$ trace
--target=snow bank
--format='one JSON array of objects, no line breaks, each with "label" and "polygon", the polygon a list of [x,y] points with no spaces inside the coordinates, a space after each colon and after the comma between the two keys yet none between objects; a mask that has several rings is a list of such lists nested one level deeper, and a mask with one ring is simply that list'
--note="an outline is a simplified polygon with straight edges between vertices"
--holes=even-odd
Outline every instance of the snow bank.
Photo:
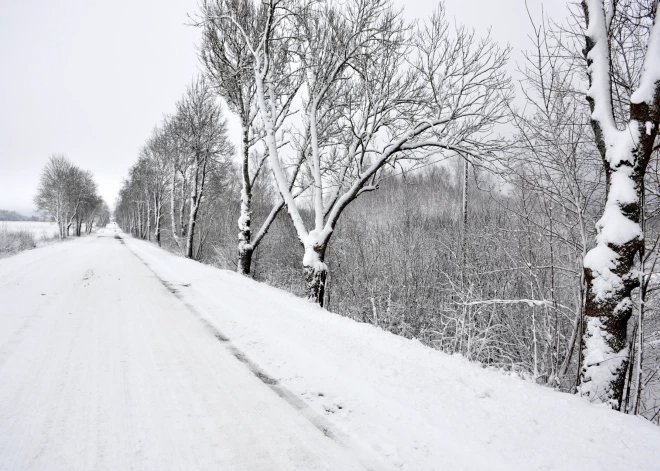
[{"label": "snow bank", "polygon": [[125,242],[191,309],[217,330],[217,335],[227,347],[236,349],[298,401],[302,400],[313,416],[328,426],[327,435],[372,460],[372,469],[433,470],[619,470],[623,469],[658,470],[660,451],[660,429],[642,419],[615,412],[604,406],[596,406],[579,397],[559,393],[504,374],[483,369],[461,357],[447,355],[424,346],[418,342],[395,336],[370,325],[362,324],[323,310],[302,299],[238,275],[174,256],[148,243],[127,238]]}]

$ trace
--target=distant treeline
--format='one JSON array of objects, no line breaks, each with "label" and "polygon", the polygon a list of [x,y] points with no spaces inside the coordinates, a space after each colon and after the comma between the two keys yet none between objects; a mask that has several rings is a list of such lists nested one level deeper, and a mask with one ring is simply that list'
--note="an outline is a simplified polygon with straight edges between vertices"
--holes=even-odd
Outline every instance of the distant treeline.
[{"label": "distant treeline", "polygon": [[14,211],[0,209],[0,221],[41,221],[42,219],[36,216],[24,216]]},{"label": "distant treeline", "polygon": [[60,238],[67,238],[70,234],[73,227],[73,235],[81,237],[84,223],[86,233],[90,234],[95,224],[101,227],[105,226],[110,220],[110,214],[108,206],[98,194],[98,188],[91,172],[83,170],[75,165],[65,155],[52,155],[42,170],[37,194],[34,199],[35,204],[42,215],[58,224]]}]

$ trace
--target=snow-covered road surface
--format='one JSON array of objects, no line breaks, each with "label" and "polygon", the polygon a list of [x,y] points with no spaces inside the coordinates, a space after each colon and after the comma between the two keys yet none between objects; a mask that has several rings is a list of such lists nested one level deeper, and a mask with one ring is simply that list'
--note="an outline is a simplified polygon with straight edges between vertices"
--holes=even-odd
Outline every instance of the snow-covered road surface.
[{"label": "snow-covered road surface", "polygon": [[617,413],[574,396],[559,393],[431,349],[418,343],[330,313],[284,292],[237,275],[175,256],[152,245],[106,229],[101,234],[39,248],[0,261],[0,470],[345,470],[357,469],[426,471],[435,470],[660,470],[660,429],[640,418]]},{"label": "snow-covered road surface", "polygon": [[349,470],[365,468],[260,380],[188,310],[121,241],[109,234],[63,243],[6,260],[0,268],[0,470],[295,470]]}]

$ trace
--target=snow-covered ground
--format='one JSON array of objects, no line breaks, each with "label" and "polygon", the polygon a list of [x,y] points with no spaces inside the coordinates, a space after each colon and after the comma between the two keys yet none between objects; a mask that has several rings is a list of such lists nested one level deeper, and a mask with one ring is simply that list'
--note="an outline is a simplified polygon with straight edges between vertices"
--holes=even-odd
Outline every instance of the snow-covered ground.
[{"label": "snow-covered ground", "polygon": [[237,275],[168,254],[151,244],[119,234],[111,227],[94,236],[30,251],[0,261],[0,470],[49,469],[231,470],[358,469],[381,470],[657,470],[660,453],[660,430],[643,419],[629,416],[492,371],[363,324],[329,313],[289,294]]},{"label": "snow-covered ground", "polygon": [[58,228],[57,224],[50,222],[26,221],[4,221],[0,223],[0,231],[16,232],[21,231],[27,231],[33,234],[35,240],[38,240],[56,237],[58,234]]}]

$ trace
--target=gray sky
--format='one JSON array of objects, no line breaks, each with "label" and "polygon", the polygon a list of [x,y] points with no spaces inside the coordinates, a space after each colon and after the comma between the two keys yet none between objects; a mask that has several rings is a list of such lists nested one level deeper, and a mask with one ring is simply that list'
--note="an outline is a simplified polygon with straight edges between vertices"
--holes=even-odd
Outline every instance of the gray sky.
[{"label": "gray sky", "polygon": [[[0,175],[0,208],[31,214],[40,170],[52,153],[66,154],[76,164],[93,172],[103,197],[112,207],[123,177],[136,158],[139,149],[164,113],[172,111],[174,104],[199,69],[195,48],[199,35],[196,29],[185,25],[187,13],[195,13],[198,0],[117,0],[110,2],[95,0],[0,0]],[[448,17],[482,32],[491,26],[493,38],[501,44],[510,43],[514,48],[513,62],[521,60],[520,50],[527,47],[530,28],[524,0],[446,0]],[[408,18],[425,18],[435,7],[437,2],[425,0],[394,0],[401,5],[405,5]],[[527,0],[532,12],[538,17],[542,5],[553,17],[562,18],[566,16],[565,0]]]}]

